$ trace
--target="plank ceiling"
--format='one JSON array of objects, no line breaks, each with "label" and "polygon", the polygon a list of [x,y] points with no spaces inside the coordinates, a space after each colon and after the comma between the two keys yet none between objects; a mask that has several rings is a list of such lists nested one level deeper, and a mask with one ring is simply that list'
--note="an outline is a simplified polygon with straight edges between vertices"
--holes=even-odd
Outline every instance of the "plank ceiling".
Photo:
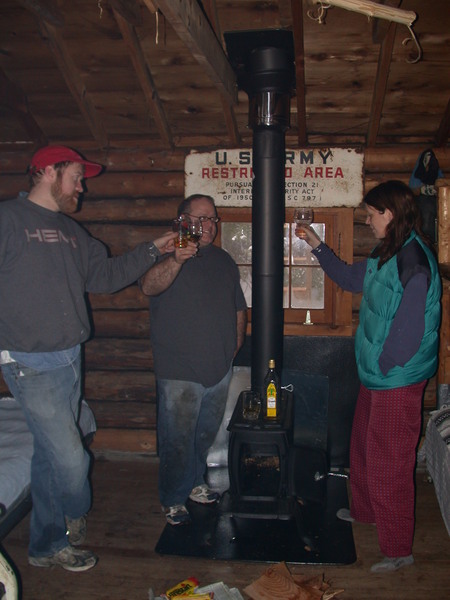
[{"label": "plank ceiling", "polygon": [[447,146],[450,127],[450,0],[378,0],[378,3],[413,11],[419,16],[413,26],[423,54],[417,63],[418,50],[413,42],[403,43],[410,36],[407,27],[335,7],[328,8],[322,25],[307,14],[317,15],[321,7],[309,0],[108,0],[1,0],[0,11],[0,151],[30,151],[45,143],[63,143],[81,149],[140,148],[160,150],[251,146],[251,132],[248,128],[248,97],[243,91],[237,90],[235,74],[228,60],[223,33],[248,30],[285,29],[293,32],[296,62],[296,93],[291,102],[291,127],[286,137],[290,146],[325,145],[357,145],[367,147],[404,144]]}]

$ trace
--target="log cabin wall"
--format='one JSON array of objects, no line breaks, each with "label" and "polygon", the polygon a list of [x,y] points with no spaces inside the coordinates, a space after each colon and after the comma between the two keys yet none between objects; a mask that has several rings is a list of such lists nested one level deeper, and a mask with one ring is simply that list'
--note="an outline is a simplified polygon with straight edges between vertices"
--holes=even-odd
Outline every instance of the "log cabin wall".
[{"label": "log cabin wall", "polygon": [[[89,299],[92,308],[93,324],[93,337],[85,346],[85,396],[95,413],[99,429],[94,444],[97,449],[152,453],[156,452],[156,415],[155,382],[149,334],[148,300],[140,292],[136,284],[114,295],[91,295]],[[184,151],[148,153],[141,149],[105,153],[85,150],[86,156],[105,165],[106,171],[101,176],[87,181],[88,192],[76,217],[92,234],[107,245],[113,255],[121,254],[142,241],[151,240],[167,229],[183,196],[184,186]],[[418,155],[424,150],[420,147],[402,148],[391,148],[365,150],[365,191],[384,180],[395,178],[407,183]],[[18,191],[26,188],[27,182],[24,173],[29,156],[3,154],[2,159],[3,174],[0,201],[15,196]],[[354,212],[354,260],[367,256],[373,246],[373,238],[369,229],[364,224],[364,211],[358,208]],[[450,173],[450,149],[437,148],[436,154],[444,173]],[[425,396],[425,408],[433,408],[436,404],[436,386],[434,377],[428,385]],[[356,327],[360,297],[353,296],[353,322]],[[7,388],[1,379],[0,393],[7,394]],[[448,345],[450,331],[444,333]]]}]

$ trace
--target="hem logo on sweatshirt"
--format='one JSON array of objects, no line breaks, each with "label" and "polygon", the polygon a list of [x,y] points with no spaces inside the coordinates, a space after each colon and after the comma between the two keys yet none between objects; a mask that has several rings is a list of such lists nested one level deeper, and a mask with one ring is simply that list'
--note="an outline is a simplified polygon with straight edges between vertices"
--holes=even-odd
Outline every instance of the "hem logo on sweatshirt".
[{"label": "hem logo on sweatshirt", "polygon": [[32,233],[27,229],[25,229],[25,234],[27,238],[28,242],[37,241],[41,243],[61,243],[63,242],[72,245],[72,247],[77,248],[77,241],[76,237],[69,237],[65,236],[61,230],[53,229],[36,229],[34,233]]}]

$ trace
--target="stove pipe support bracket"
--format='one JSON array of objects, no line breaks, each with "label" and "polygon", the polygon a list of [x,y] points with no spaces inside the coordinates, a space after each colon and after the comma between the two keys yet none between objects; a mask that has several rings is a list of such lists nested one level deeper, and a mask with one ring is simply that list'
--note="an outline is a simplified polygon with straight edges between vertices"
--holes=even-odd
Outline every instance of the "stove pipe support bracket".
[{"label": "stove pipe support bracket", "polygon": [[281,374],[283,355],[283,289],[285,190],[285,133],[290,124],[290,103],[294,82],[294,65],[283,48],[275,47],[261,47],[253,50],[250,56],[246,91],[249,96],[249,125],[253,130],[252,236],[252,338],[251,379],[252,389],[261,390],[269,359],[275,358],[277,371]]}]

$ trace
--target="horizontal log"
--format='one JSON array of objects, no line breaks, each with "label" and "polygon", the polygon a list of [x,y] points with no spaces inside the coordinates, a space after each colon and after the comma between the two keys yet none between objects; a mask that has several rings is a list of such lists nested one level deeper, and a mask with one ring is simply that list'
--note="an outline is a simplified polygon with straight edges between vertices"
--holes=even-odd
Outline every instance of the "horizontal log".
[{"label": "horizontal log", "polygon": [[[183,171],[185,158],[187,151],[180,150],[168,151],[150,151],[146,148],[111,149],[101,150],[92,148],[84,144],[77,144],[75,148],[89,160],[103,165],[108,173],[120,171],[126,172],[141,171]],[[18,174],[25,173],[31,158],[32,154],[23,152],[3,152],[0,156],[0,169],[2,173]]]},{"label": "horizontal log", "polygon": [[[131,223],[140,225],[159,227],[167,226],[177,214],[177,208],[183,197],[164,199],[157,198],[153,199],[97,200],[86,199],[82,204],[81,210],[73,215],[76,220],[88,226],[96,224],[122,224]],[[229,213],[235,215],[240,210],[245,217],[250,213],[248,208],[241,209],[220,207],[220,215],[224,218]]]},{"label": "horizontal log", "polygon": [[88,403],[94,414],[98,428],[138,429],[156,429],[156,404],[145,404],[133,402],[102,402],[89,399]]},{"label": "horizontal log", "polygon": [[89,160],[102,164],[108,173],[113,172],[154,171],[183,171],[185,158],[188,152],[184,150],[162,151],[149,151],[145,148],[131,148],[125,150],[111,149],[89,152]]},{"label": "horizontal log", "polygon": [[408,173],[398,171],[394,172],[391,172],[388,174],[381,172],[366,173],[364,180],[364,195],[373,188],[378,185],[388,180],[397,180],[401,181],[407,185],[409,184],[410,175],[409,171]]},{"label": "horizontal log", "polygon": [[152,430],[114,429],[100,428],[96,433],[92,444],[90,448],[94,453],[111,452],[122,452],[141,453],[145,454],[156,455],[156,431]]},{"label": "horizontal log", "polygon": [[[153,173],[148,172],[118,173],[105,173],[97,177],[89,179],[86,184],[87,194],[91,198],[123,198],[150,197],[154,195],[158,197],[182,197],[184,193],[184,175],[183,171],[166,173],[159,172]],[[18,175],[8,175],[2,173],[2,185],[0,191],[0,200],[11,198],[15,197],[19,191],[28,189],[27,177]]]},{"label": "horizontal log", "polygon": [[138,402],[141,404],[150,404],[156,402],[156,391],[155,376],[152,370],[139,371],[133,370],[98,371],[92,370],[87,370],[85,374],[84,387],[84,394],[89,403],[93,400],[112,403],[117,402]]},{"label": "horizontal log", "polygon": [[[366,173],[375,172],[389,173],[394,172],[407,172],[412,173],[417,159],[426,148],[422,146],[412,146],[414,147],[374,148],[366,148],[364,152],[364,166]],[[439,162],[441,168],[444,173],[450,172],[450,148],[434,148],[433,150]]]},{"label": "horizontal log", "polygon": [[177,171],[168,173],[160,172],[107,173],[95,178],[91,178],[88,182],[88,193],[91,198],[124,198],[149,197],[153,196],[162,197],[182,197],[184,193],[184,171]]},{"label": "horizontal log", "polygon": [[92,236],[102,241],[110,250],[113,255],[119,255],[134,248],[137,245],[143,242],[149,243],[170,230],[169,225],[163,226],[151,226],[124,224],[114,224],[109,223],[105,224],[88,224],[85,226]]},{"label": "horizontal log", "polygon": [[129,199],[125,200],[121,199],[113,199],[101,200],[91,199],[87,195],[86,198],[82,203],[80,211],[73,216],[79,221],[86,223],[93,222],[99,222],[103,223],[116,221],[121,222],[144,222],[147,224],[155,224],[159,222],[168,222],[176,216],[178,206],[183,197],[163,198],[147,198]]},{"label": "horizontal log", "polygon": [[95,338],[86,343],[85,348],[85,366],[86,370],[127,371],[137,371],[148,370],[153,371],[153,357],[149,341],[137,339],[121,339]]},{"label": "horizontal log", "polygon": [[148,309],[148,297],[142,293],[137,284],[134,284],[113,294],[89,294],[89,303],[94,310],[109,309]]},{"label": "horizontal log", "polygon": [[149,310],[136,311],[116,310],[107,310],[105,311],[94,311],[93,314],[94,327],[93,331],[96,338],[102,337],[115,338],[130,338],[149,339],[150,332],[149,317]]},{"label": "horizontal log", "polygon": [[[84,395],[88,402],[99,401],[111,403],[118,402],[137,402],[142,405],[147,404],[154,404],[156,401],[156,391],[155,376],[152,370],[141,371],[131,370],[99,371],[87,369],[84,375]],[[4,397],[11,395],[9,390],[0,372],[0,395]]]}]

